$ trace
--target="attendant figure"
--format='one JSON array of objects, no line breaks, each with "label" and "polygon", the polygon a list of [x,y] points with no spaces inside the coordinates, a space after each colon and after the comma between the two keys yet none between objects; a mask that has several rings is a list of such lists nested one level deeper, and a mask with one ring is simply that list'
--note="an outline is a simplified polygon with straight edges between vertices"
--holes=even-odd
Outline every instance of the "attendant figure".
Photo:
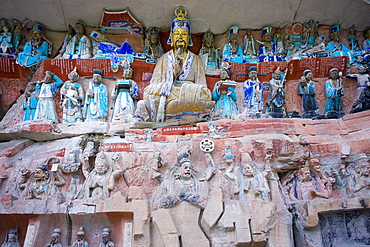
[{"label": "attendant figure", "polygon": [[13,48],[18,49],[22,41],[22,26],[21,22],[15,19],[14,18],[13,24],[14,28],[13,31],[12,40],[12,44]]},{"label": "attendant figure", "polygon": [[44,119],[54,121],[52,122],[58,123],[58,117],[56,111],[55,101],[55,97],[57,93],[58,88],[62,86],[64,82],[60,78],[48,70],[45,75],[44,80],[40,82],[36,82],[40,85],[40,89],[37,96],[38,101],[34,118],[36,120]]},{"label": "attendant figure", "polygon": [[139,90],[136,82],[132,79],[132,75],[133,71],[130,66],[128,61],[128,65],[122,70],[122,75],[123,79],[116,82],[116,85],[113,90],[112,94],[112,98],[114,103],[114,107],[112,115],[112,121],[122,121],[126,122],[130,120],[133,116],[135,112],[136,106],[136,101],[139,96]]},{"label": "attendant figure", "polygon": [[369,53],[370,51],[370,27],[366,27],[368,28],[365,28],[363,32],[363,35],[365,38],[364,42],[363,40],[362,49],[367,53]]},{"label": "attendant figure", "polygon": [[43,32],[44,27],[38,23],[34,23],[32,31],[32,40],[27,42],[23,48],[23,52],[19,53],[17,58],[16,63],[23,67],[30,67],[36,65],[38,65],[41,61],[50,57],[52,47],[52,43],[44,37]]},{"label": "attendant figure", "polygon": [[314,46],[315,40],[317,39],[318,35],[317,27],[318,27],[319,22],[312,20],[305,22],[303,26],[302,39],[302,43],[301,48],[306,49]]},{"label": "attendant figure", "polygon": [[245,62],[243,59],[243,51],[242,46],[238,44],[239,36],[239,30],[238,26],[232,26],[229,30],[228,35],[229,43],[225,44],[223,50],[222,56],[222,60],[228,62],[241,63]]},{"label": "attendant figure", "polygon": [[338,69],[334,68],[330,70],[329,75],[329,80],[326,81],[325,86],[325,92],[327,99],[325,108],[324,113],[326,118],[339,118],[345,115],[343,108],[342,101],[342,97],[344,94],[343,86],[343,82],[342,78],[340,78]]},{"label": "attendant figure", "polygon": [[[34,119],[34,117],[36,110],[38,101],[37,98],[38,92],[40,88],[40,85],[34,85],[37,83],[33,82],[31,82],[27,84],[24,95],[25,99],[24,100],[22,103],[22,109],[24,110],[23,121],[32,120]],[[37,91],[35,90],[36,88],[37,90]]]},{"label": "attendant figure", "polygon": [[357,86],[356,93],[353,105],[352,104],[353,109],[349,113],[354,113],[359,112],[370,109],[370,76],[366,73],[367,71],[366,67],[362,66],[361,66],[359,70],[359,74],[348,74],[347,77],[352,78],[356,78],[357,82]]},{"label": "attendant figure", "polygon": [[362,52],[362,50],[359,42],[358,35],[356,33],[356,29],[354,25],[353,25],[349,28],[348,33],[349,31],[348,37],[351,51],[357,54],[361,54]]},{"label": "attendant figure", "polygon": [[66,51],[68,45],[71,39],[75,36],[76,32],[74,28],[69,24],[68,26],[67,33],[67,34],[64,39],[63,42],[61,49],[59,51],[59,55],[55,58],[63,58],[63,55]]},{"label": "attendant figure", "polygon": [[276,54],[280,55],[284,55],[285,53],[284,37],[283,36],[281,33],[281,28],[277,28],[273,37],[273,43],[275,44],[276,50]]},{"label": "attendant figure", "polygon": [[72,247],[88,247],[88,243],[85,239],[85,233],[83,227],[80,227],[80,228],[77,233],[77,239],[72,243]]},{"label": "attendant figure", "polygon": [[255,40],[252,34],[250,29],[247,29],[246,32],[247,32],[245,36],[244,37],[244,56],[246,60],[247,63],[258,63],[257,55],[255,45]]},{"label": "attendant figure", "polygon": [[316,98],[316,87],[315,82],[311,79],[313,79],[313,74],[311,70],[305,70],[302,77],[300,82],[298,85],[298,95],[302,96],[302,118],[316,118],[320,116],[320,112],[318,106]]},{"label": "attendant figure", "polygon": [[199,55],[204,65],[204,69],[207,75],[208,73],[213,74],[211,70],[215,70],[220,69],[220,53],[219,49],[215,48],[214,43],[214,35],[211,31],[207,31],[203,36],[202,41],[202,46],[199,52]]},{"label": "attendant figure", "polygon": [[64,53],[63,56],[64,59],[82,59],[91,58],[92,56],[92,48],[90,39],[86,36],[85,37],[85,33],[86,29],[84,24],[80,21],[75,24],[75,28],[76,34],[70,40],[67,45]]},{"label": "attendant figure", "polygon": [[3,28],[2,26],[3,31],[0,35],[0,43],[1,53],[4,54],[11,54],[12,42],[12,35],[10,31],[9,33],[9,26],[5,23],[3,23]]},{"label": "attendant figure", "polygon": [[185,111],[188,114],[196,114],[197,112],[210,111],[215,103],[211,99],[211,93],[207,86],[202,62],[198,56],[186,49],[193,44],[190,33],[190,24],[184,7],[181,6],[176,9],[176,15],[173,19],[170,35],[168,42],[173,48],[159,59],[154,70],[150,83],[144,90],[144,100],[138,102],[137,109],[135,115],[139,121],[151,121],[162,122],[174,117],[181,116]]},{"label": "attendant figure", "polygon": [[251,66],[248,68],[249,72],[249,74],[248,72],[249,79],[244,82],[244,97],[245,113],[246,117],[256,118],[260,118],[262,114],[263,106],[263,96],[264,92],[262,83],[259,80],[257,76],[257,66]]},{"label": "attendant figure", "polygon": [[343,43],[340,40],[341,29],[339,25],[337,25],[331,27],[330,32],[331,41],[327,44],[326,49],[330,57],[346,56],[348,59],[347,64],[352,64],[354,61],[351,52],[351,50]]},{"label": "attendant figure", "polygon": [[18,227],[13,227],[7,232],[6,237],[4,243],[0,246],[3,247],[21,247],[21,245],[18,240]]},{"label": "attendant figure", "polygon": [[236,91],[235,86],[236,88],[236,82],[230,80],[230,74],[229,70],[225,68],[221,70],[220,75],[221,80],[216,83],[212,92],[212,97],[216,102],[213,110],[213,114],[215,117],[230,118],[234,118],[238,113],[238,108],[236,103],[237,97]]},{"label": "attendant figure", "polygon": [[60,239],[61,229],[57,228],[55,229],[54,229],[52,234],[51,237],[51,241],[48,245],[47,243],[47,247],[62,247],[62,243],[60,243]]},{"label": "attendant figure", "polygon": [[144,51],[143,53],[149,56],[156,61],[161,57],[164,53],[160,40],[159,31],[159,29],[155,27],[152,27],[147,31],[147,35],[146,35]]},{"label": "attendant figure", "polygon": [[258,52],[259,62],[271,62],[282,61],[282,59],[281,55],[277,55],[276,50],[276,46],[273,42],[272,37],[271,31],[272,33],[272,28],[270,27],[266,27],[262,29],[262,42],[258,41],[259,45]]},{"label": "attendant figure", "polygon": [[273,74],[269,84],[270,90],[270,94],[266,103],[266,113],[270,115],[271,117],[276,118],[283,118],[286,116],[285,105],[285,74],[281,72],[279,68],[273,73]]},{"label": "attendant figure", "polygon": [[105,228],[103,229],[102,238],[102,243],[99,244],[99,247],[114,247],[114,243],[111,241],[110,240],[110,230],[109,228]]},{"label": "attendant figure", "polygon": [[93,77],[92,81],[90,81],[88,89],[86,93],[85,100],[85,107],[83,113],[84,118],[85,122],[89,122],[96,121],[102,122],[106,121],[106,119],[108,112],[108,95],[107,88],[102,82],[102,77],[103,69],[94,69],[93,73]]},{"label": "attendant figure", "polygon": [[63,112],[62,122],[67,123],[83,122],[81,106],[83,106],[84,94],[83,87],[77,82],[79,79],[79,75],[77,72],[76,66],[74,69],[68,76],[69,81],[66,81],[60,90],[61,94],[61,102],[60,107],[62,108]]}]

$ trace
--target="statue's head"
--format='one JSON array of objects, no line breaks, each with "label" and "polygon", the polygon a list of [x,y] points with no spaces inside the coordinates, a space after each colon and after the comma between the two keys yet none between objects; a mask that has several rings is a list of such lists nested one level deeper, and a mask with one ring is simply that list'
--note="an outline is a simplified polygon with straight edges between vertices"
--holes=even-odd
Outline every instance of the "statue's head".
[{"label": "statue's head", "polygon": [[79,74],[77,72],[77,68],[75,67],[73,71],[68,74],[68,76],[69,80],[75,82],[79,80]]},{"label": "statue's head", "polygon": [[32,33],[32,38],[33,40],[37,40],[41,39],[44,28],[40,23],[35,22],[34,24],[33,22]]},{"label": "statue's head", "polygon": [[83,240],[85,237],[85,233],[83,227],[80,227],[79,231],[77,233],[77,240]]},{"label": "statue's head", "polygon": [[75,23],[75,29],[76,33],[81,34],[79,35],[84,35],[85,33],[85,28],[86,30],[85,25],[81,20]]},{"label": "statue's head", "polygon": [[335,41],[339,41],[340,33],[341,29],[339,25],[334,25],[336,26],[332,26],[330,29],[330,35],[331,39]]},{"label": "statue's head", "polygon": [[104,152],[99,152],[96,157],[95,162],[95,171],[99,174],[101,175],[106,173],[108,171],[109,167],[108,162],[106,156]]},{"label": "statue's head", "polygon": [[146,37],[149,42],[153,45],[158,44],[159,40],[159,28],[155,27],[151,27],[147,32],[147,33]]},{"label": "statue's head", "polygon": [[103,231],[102,235],[102,239],[103,243],[107,243],[109,241],[110,237],[110,229],[108,228],[104,228]]},{"label": "statue's head", "polygon": [[313,74],[311,70],[305,70],[303,73],[303,74],[307,81],[308,80],[312,80],[313,76]]},{"label": "statue's head", "polygon": [[11,231],[8,231],[6,239],[7,244],[8,243],[14,243],[18,242],[18,227],[13,227],[9,230]]},{"label": "statue's head", "polygon": [[310,169],[311,167],[314,171],[318,172],[321,172],[321,164],[318,159],[314,158],[310,159],[308,163],[309,163]]},{"label": "statue's head", "polygon": [[93,72],[93,82],[96,83],[101,83],[102,79],[102,75],[103,71],[102,69],[94,69]]},{"label": "statue's head", "polygon": [[61,229],[57,228],[58,229],[54,229],[52,234],[51,237],[51,242],[52,244],[59,243],[60,239],[60,237]]},{"label": "statue's head", "polygon": [[34,177],[36,181],[43,181],[48,179],[48,170],[47,166],[43,165],[38,165],[35,169],[34,173]]},{"label": "statue's head", "polygon": [[203,36],[202,40],[203,44],[204,47],[209,48],[213,48],[214,46],[214,35],[211,31],[207,31]]},{"label": "statue's head", "polygon": [[228,34],[228,38],[231,43],[236,43],[234,44],[238,43],[239,35],[239,27],[234,25],[235,26],[230,27],[229,30]]},{"label": "statue's head", "polygon": [[225,69],[222,69],[220,72],[220,78],[221,80],[225,80],[230,78],[230,74],[229,70]]},{"label": "statue's head", "polygon": [[338,79],[339,77],[339,72],[337,68],[332,68],[329,72],[329,78],[334,79]]},{"label": "statue's head", "polygon": [[252,159],[248,153],[244,153],[242,157],[242,172],[244,176],[250,177],[254,176],[255,171],[254,170],[254,163]]},{"label": "statue's head", "polygon": [[271,42],[272,40],[272,28],[270,27],[264,27],[262,30],[262,37],[263,41],[267,42]]},{"label": "statue's head", "polygon": [[170,36],[167,42],[167,44],[169,44],[176,50],[180,48],[181,45],[182,49],[182,50],[186,50],[188,46],[192,46],[193,44],[191,37],[190,28],[190,24],[189,20],[187,16],[187,10],[182,6],[178,6],[175,11],[175,15],[173,18],[171,27]]},{"label": "statue's head", "polygon": [[363,34],[366,39],[370,39],[370,26],[366,28],[365,28],[363,32]]},{"label": "statue's head", "polygon": [[257,77],[257,66],[249,66],[248,70],[249,72],[248,74],[250,79],[255,80]]}]

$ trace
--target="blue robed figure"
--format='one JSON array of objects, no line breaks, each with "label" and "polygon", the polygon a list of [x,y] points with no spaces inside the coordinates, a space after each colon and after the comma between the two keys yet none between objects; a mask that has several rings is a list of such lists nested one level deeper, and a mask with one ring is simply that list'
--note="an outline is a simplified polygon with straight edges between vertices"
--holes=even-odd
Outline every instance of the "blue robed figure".
[{"label": "blue robed figure", "polygon": [[257,67],[255,66],[250,66],[248,75],[249,75],[249,79],[244,82],[244,95],[245,115],[248,117],[261,117],[262,112],[263,108],[263,94],[264,92],[262,83],[259,80],[257,76]]}]

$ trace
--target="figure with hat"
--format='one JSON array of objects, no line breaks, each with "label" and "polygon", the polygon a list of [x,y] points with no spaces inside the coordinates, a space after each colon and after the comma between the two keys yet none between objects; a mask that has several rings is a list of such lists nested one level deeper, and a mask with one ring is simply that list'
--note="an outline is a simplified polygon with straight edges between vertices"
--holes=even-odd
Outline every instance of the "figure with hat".
[{"label": "figure with hat", "polygon": [[310,118],[314,119],[319,117],[320,115],[320,110],[319,110],[316,98],[316,86],[314,81],[313,80],[313,74],[311,70],[305,70],[298,85],[298,95],[302,96],[302,118]]},{"label": "figure with hat", "polygon": [[147,32],[145,41],[145,45],[143,53],[147,55],[156,61],[164,54],[164,51],[160,41],[159,30],[159,28],[155,27],[150,27]]},{"label": "figure with hat", "polygon": [[238,107],[236,102],[237,98],[236,89],[236,82],[231,80],[230,79],[230,74],[229,67],[227,62],[223,62],[223,68],[220,73],[220,78],[221,80],[216,83],[213,89],[212,93],[212,97],[216,102],[216,103],[213,109],[213,117],[229,118],[233,118],[238,115]]},{"label": "figure with hat", "polygon": [[324,113],[326,118],[339,118],[344,116],[345,114],[343,108],[342,101],[342,97],[344,94],[344,87],[342,78],[340,76],[341,72],[339,72],[337,68],[332,68],[329,72],[329,78],[326,82],[325,85],[325,94],[327,98]]},{"label": "figure with hat", "polygon": [[9,32],[10,26],[8,25],[12,23],[7,20],[8,19],[2,19],[1,21],[1,25],[2,33],[0,33],[0,56],[5,56],[5,58],[7,54],[11,54],[12,52],[13,45],[12,44],[12,34],[13,33]]},{"label": "figure with hat", "polygon": [[88,243],[85,239],[85,232],[83,228],[84,227],[80,227],[77,233],[77,237],[75,241],[72,243],[72,247],[88,247]]},{"label": "figure with hat", "polygon": [[244,51],[243,51],[245,59],[247,63],[258,63],[257,55],[255,45],[255,40],[252,34],[251,33],[251,29],[247,29],[246,31],[246,35],[244,37]]},{"label": "figure with hat", "polygon": [[259,62],[272,62],[281,61],[283,60],[281,56],[282,55],[277,55],[276,46],[273,41],[272,36],[272,28],[270,27],[266,27],[262,29],[262,43],[261,41],[257,41],[259,44],[258,52]]},{"label": "figure with hat", "polygon": [[257,76],[257,66],[251,66],[247,69],[249,70],[248,76],[250,77],[244,83],[244,102],[245,108],[244,112],[246,117],[255,118],[260,118],[262,114],[264,102],[263,101],[263,96],[264,92],[262,83],[259,80]]},{"label": "figure with hat", "polygon": [[43,119],[46,120],[50,120],[55,123],[58,123],[58,118],[56,110],[55,99],[59,87],[61,87],[64,83],[60,78],[50,71],[46,71],[44,79],[41,81],[36,82],[40,88],[37,92],[38,92],[37,97],[38,101],[34,118],[35,120],[39,120]]},{"label": "figure with hat", "polygon": [[75,36],[76,32],[73,26],[69,24],[67,29],[67,33],[63,41],[63,43],[59,51],[59,54],[54,58],[63,58],[63,55],[66,51],[67,46],[70,40]]},{"label": "figure with hat", "polygon": [[60,106],[63,111],[62,123],[70,123],[81,122],[83,121],[82,114],[82,109],[84,97],[84,91],[82,86],[77,81],[79,80],[79,76],[76,66],[73,71],[68,74],[68,78],[69,80],[65,82],[60,91],[61,93],[61,99]]},{"label": "figure with hat", "polygon": [[216,71],[219,71],[220,67],[220,50],[216,48],[214,42],[215,42],[214,38],[214,34],[210,31],[208,31],[203,35],[202,42],[202,46],[199,52],[199,55],[204,65],[204,69],[206,74],[211,74],[209,75],[215,74]]},{"label": "figure with hat", "polygon": [[90,81],[88,89],[85,96],[85,105],[83,115],[85,122],[89,122],[96,121],[102,122],[106,121],[106,118],[108,114],[108,93],[107,88],[102,82],[102,77],[103,69],[93,69],[93,77],[92,81]]},{"label": "figure with hat", "polygon": [[34,22],[32,30],[32,40],[28,41],[23,48],[23,52],[19,53],[17,58],[16,63],[23,67],[30,67],[39,64],[41,61],[50,57],[52,47],[52,43],[46,39],[43,33],[44,27],[40,23]]},{"label": "figure with hat", "polygon": [[111,241],[110,240],[110,230],[109,228],[105,228],[103,229],[102,238],[102,243],[99,244],[99,247],[113,247],[115,246],[113,242]]},{"label": "figure with hat", "polygon": [[79,21],[75,23],[75,29],[76,33],[69,41],[67,45],[64,53],[63,56],[64,59],[82,59],[91,58],[92,56],[92,47],[90,39],[85,35],[86,29],[85,24],[81,21]]},{"label": "figure with hat", "polygon": [[245,61],[243,58],[243,50],[242,46],[238,43],[239,39],[239,27],[234,25],[234,26],[230,27],[228,33],[228,38],[229,42],[226,44],[224,46],[222,54],[222,60],[228,62],[240,63],[244,63]]},{"label": "figure with hat", "polygon": [[48,245],[47,243],[47,247],[62,247],[62,242],[61,244],[60,239],[61,229],[59,228],[55,228],[57,229],[54,229],[52,234],[51,237],[51,241]]},{"label": "figure with hat", "polygon": [[180,6],[175,11],[176,16],[173,19],[169,38],[167,43],[172,45],[172,49],[161,57],[156,64],[150,83],[144,90],[144,100],[138,102],[136,117],[142,121],[150,121],[163,122],[172,117],[181,115],[185,112],[192,114],[206,110],[210,111],[215,103],[211,101],[211,92],[207,87],[206,80],[201,59],[186,48],[193,45],[191,37],[189,20],[186,15],[187,11],[184,7]]},{"label": "figure with hat", "polygon": [[4,243],[0,246],[3,247],[21,247],[21,245],[18,240],[18,227],[13,227],[7,232],[6,237]]},{"label": "figure with hat", "polygon": [[136,82],[132,78],[133,71],[130,65],[130,63],[127,58],[123,63],[124,67],[122,71],[122,80],[117,81],[112,93],[112,98],[114,102],[114,106],[112,114],[112,122],[117,121],[122,121],[126,122],[130,120],[133,116],[135,112],[136,106],[136,101],[139,96],[139,90]]},{"label": "figure with hat", "polygon": [[270,94],[266,103],[266,113],[270,115],[271,117],[276,118],[283,118],[286,116],[285,105],[285,93],[286,89],[285,86],[285,80],[286,72],[284,73],[280,71],[280,68],[277,68],[273,74],[272,73],[272,78],[269,83],[270,93]]},{"label": "figure with hat", "polygon": [[345,44],[340,41],[341,29],[340,25],[335,25],[330,28],[330,35],[331,41],[327,43],[326,50],[331,57],[345,56],[349,58],[348,59],[347,64],[351,64],[353,62],[352,57],[351,51]]},{"label": "figure with hat", "polygon": [[365,28],[363,32],[363,35],[365,38],[364,42],[363,40],[362,48],[366,53],[370,53],[370,26],[366,28]]}]

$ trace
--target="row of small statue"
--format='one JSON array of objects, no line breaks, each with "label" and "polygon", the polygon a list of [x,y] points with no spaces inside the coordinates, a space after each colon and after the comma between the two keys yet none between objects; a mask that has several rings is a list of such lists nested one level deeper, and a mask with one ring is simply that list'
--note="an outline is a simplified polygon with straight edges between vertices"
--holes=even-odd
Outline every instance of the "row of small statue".
[{"label": "row of small statue", "polygon": [[[60,91],[61,95],[60,106],[63,110],[62,121],[66,123],[98,121],[106,121],[108,113],[108,95],[107,88],[102,82],[102,70],[94,70],[93,78],[85,95],[83,87],[78,82],[79,76],[75,68],[68,76],[69,80],[64,83],[56,75],[47,71],[43,81],[29,83],[25,92],[25,99],[23,103],[24,116],[23,120],[31,120],[46,119],[58,122],[54,98],[58,87],[62,87]],[[268,100],[264,103],[264,85],[259,81],[256,66],[249,66],[249,79],[244,82],[244,102],[245,110],[240,116],[250,118],[261,118],[266,103],[265,116],[279,118],[286,117],[285,96],[285,74],[278,69],[274,73],[269,83],[270,93]],[[114,102],[111,121],[129,122],[136,114],[136,101],[139,96],[139,89],[132,77],[133,72],[128,63],[122,73],[123,79],[117,81],[111,96]],[[212,99],[216,102],[212,113],[213,117],[235,118],[240,115],[237,103],[236,81],[230,81],[230,71],[226,68],[220,72],[220,81],[216,83],[212,92]],[[339,118],[345,115],[341,99],[344,94],[343,81],[339,75],[338,69],[332,68],[329,73],[329,78],[325,85],[325,93],[328,98],[324,112],[325,118]],[[306,70],[298,87],[298,94],[302,96],[303,113],[302,118],[317,118],[321,116],[315,96],[316,88],[312,71]],[[370,109],[370,78],[363,70],[358,74],[352,74],[348,76],[357,78],[358,87],[353,105],[353,112]]]},{"label": "row of small statue", "polygon": [[[18,239],[18,227],[13,227],[7,232],[5,240],[1,247],[20,247],[22,246]],[[77,233],[77,237],[75,241],[72,243],[72,247],[88,247],[88,243],[85,239],[85,232],[82,226],[80,228]],[[61,229],[57,228],[55,229],[54,229],[52,234],[50,243],[45,246],[49,247],[61,247],[63,246],[60,240],[61,233]],[[114,243],[110,240],[110,229],[108,228],[104,228],[102,234],[102,241],[99,245],[99,247],[114,247]]]},{"label": "row of small statue", "polygon": [[[339,25],[332,26],[330,30],[331,41],[326,44],[324,36],[319,37],[317,28],[318,22],[311,20],[303,24],[303,34],[291,35],[283,35],[278,27],[273,36],[271,27],[262,28],[262,41],[256,41],[251,33],[251,29],[247,29],[247,33],[244,37],[243,48],[239,43],[239,26],[232,26],[228,32],[228,42],[221,48],[215,48],[214,34],[208,30],[204,35],[202,47],[199,54],[207,71],[221,68],[222,61],[241,63],[251,63],[281,61],[314,57],[347,56],[349,64],[360,64],[367,65],[370,61],[370,27],[362,31],[365,38],[361,46],[354,26],[350,27],[348,36],[350,48],[340,41],[340,35],[341,29]],[[86,29],[83,21],[76,22],[74,29],[70,24],[57,58],[71,59],[92,58],[111,58],[112,68],[117,69],[121,60],[120,55],[128,54],[132,55],[136,54],[127,42],[121,45],[109,41],[103,34],[93,31],[90,36],[93,42],[85,35]],[[33,23],[32,32],[32,40],[25,44],[22,51],[18,52],[17,63],[25,67],[30,67],[51,56],[52,43],[43,35],[44,27],[39,23]],[[14,20],[14,24],[6,19],[2,19],[1,50],[4,55],[16,53],[22,39],[22,28],[19,21]],[[148,28],[143,55],[152,58],[155,63],[164,53],[160,40],[158,27]],[[14,26],[13,34],[9,31],[10,25]]]}]

